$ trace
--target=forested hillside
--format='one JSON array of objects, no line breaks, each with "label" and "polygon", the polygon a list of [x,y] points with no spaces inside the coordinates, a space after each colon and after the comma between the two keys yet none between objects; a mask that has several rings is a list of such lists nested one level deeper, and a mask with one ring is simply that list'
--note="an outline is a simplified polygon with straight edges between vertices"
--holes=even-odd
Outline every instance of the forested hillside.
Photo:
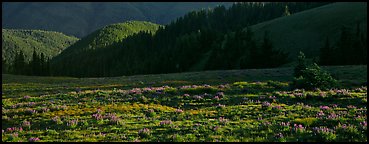
[{"label": "forested hillside", "polygon": [[61,52],[67,47],[76,42],[78,38],[72,36],[68,36],[63,34],[59,32],[48,31],[36,30],[31,30],[9,29],[2,29],[2,56],[3,70],[7,68],[11,63],[12,65],[18,53],[22,52],[24,55],[24,61],[29,62],[32,58],[33,51],[37,52],[39,55],[43,52],[45,59],[50,58],[50,59]]},{"label": "forested hillside", "polygon": [[286,53],[280,53],[278,49],[273,48],[269,35],[265,32],[265,37],[259,40],[254,38],[252,29],[244,31],[243,28],[265,21],[284,16],[292,15],[298,12],[327,4],[329,3],[236,3],[228,9],[224,6],[220,6],[209,10],[193,11],[167,25],[163,28],[159,28],[155,35],[145,32],[141,32],[128,37],[122,41],[107,46],[103,49],[99,49],[92,51],[86,51],[70,60],[70,58],[61,56],[56,58],[59,63],[52,63],[52,68],[55,75],[64,75],[81,77],[94,76],[112,76],[157,73],[181,72],[193,70],[220,69],[254,68],[273,67],[286,63]]},{"label": "forested hillside", "polygon": [[[128,22],[109,25],[92,33],[69,47],[65,50],[59,55],[55,57],[52,61],[53,69],[54,73],[59,73],[69,72],[62,69],[67,68],[71,70],[76,71],[82,62],[88,61],[93,59],[97,60],[96,56],[87,55],[90,53],[95,53],[93,52],[101,53],[101,51],[110,51],[105,48],[116,42],[120,42],[127,37],[135,34],[142,31],[150,34],[154,34],[158,29],[160,25],[148,22],[134,21],[128,21]],[[94,61],[97,63],[101,64],[105,66],[110,65],[107,61]],[[81,71],[87,72],[91,68],[87,68]],[[123,49],[126,47],[123,45],[118,48]],[[138,45],[142,42],[138,42],[136,44]],[[88,57],[82,57],[86,55]],[[97,67],[93,68],[96,69]]]}]

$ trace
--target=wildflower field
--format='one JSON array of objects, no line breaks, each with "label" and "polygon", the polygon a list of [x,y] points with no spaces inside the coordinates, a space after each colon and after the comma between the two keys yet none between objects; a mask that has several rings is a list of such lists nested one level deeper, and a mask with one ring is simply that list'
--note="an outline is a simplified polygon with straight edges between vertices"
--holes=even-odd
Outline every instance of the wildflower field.
[{"label": "wildflower field", "polygon": [[339,81],[342,86],[335,89],[325,90],[316,89],[311,91],[291,88],[292,69],[288,68],[256,70],[242,70],[199,72],[159,75],[148,75],[108,78],[85,78],[81,79],[64,77],[34,77],[28,76],[2,75],[2,142],[63,142],[82,141],[86,142],[109,141],[151,141],[158,142],[174,141],[238,142],[283,142],[287,141],[298,142],[344,141],[367,142],[367,88],[366,84],[367,66],[349,66],[345,67],[326,67]]}]

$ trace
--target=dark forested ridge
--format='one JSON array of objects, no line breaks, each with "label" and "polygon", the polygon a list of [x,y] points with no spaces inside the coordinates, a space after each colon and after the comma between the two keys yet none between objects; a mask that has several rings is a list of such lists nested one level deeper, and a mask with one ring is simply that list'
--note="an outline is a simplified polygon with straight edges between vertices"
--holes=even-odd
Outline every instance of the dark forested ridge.
[{"label": "dark forested ridge", "polygon": [[108,25],[116,23],[120,23],[132,20],[148,21],[160,24],[167,24],[178,17],[182,16],[190,11],[197,10],[204,8],[212,8],[218,5],[224,5],[228,7],[233,3],[229,2],[41,2],[4,2],[2,9],[2,27],[7,28],[38,29],[56,31],[81,38],[96,30]]},{"label": "dark forested ridge", "polygon": [[63,56],[58,57],[58,63],[52,63],[53,75],[64,75],[82,77],[111,76],[159,73],[181,72],[195,70],[222,69],[255,68],[275,67],[287,62],[286,55],[288,54],[275,49],[268,32],[263,33],[263,38],[259,39],[254,38],[254,34],[252,29],[243,30],[244,28],[265,21],[280,17],[292,15],[298,12],[327,4],[329,3],[280,3],[238,3],[234,4],[228,9],[224,6],[220,6],[209,10],[193,11],[163,27],[159,28],[153,36],[152,33],[142,32],[129,36],[121,41],[108,45],[102,49],[98,49],[91,51],[86,51],[75,57],[71,60]]}]

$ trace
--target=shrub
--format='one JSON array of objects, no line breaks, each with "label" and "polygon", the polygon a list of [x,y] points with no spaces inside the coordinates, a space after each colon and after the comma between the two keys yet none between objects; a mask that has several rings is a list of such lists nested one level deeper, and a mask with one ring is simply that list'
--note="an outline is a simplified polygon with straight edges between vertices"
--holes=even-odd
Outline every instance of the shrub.
[{"label": "shrub", "polygon": [[330,74],[320,69],[320,67],[316,64],[314,63],[313,65],[309,67],[304,70],[302,70],[301,76],[297,77],[295,77],[294,82],[294,84],[293,84],[295,88],[302,88],[310,90],[316,89],[317,88],[324,89],[324,90],[332,88],[336,86],[337,82]]}]

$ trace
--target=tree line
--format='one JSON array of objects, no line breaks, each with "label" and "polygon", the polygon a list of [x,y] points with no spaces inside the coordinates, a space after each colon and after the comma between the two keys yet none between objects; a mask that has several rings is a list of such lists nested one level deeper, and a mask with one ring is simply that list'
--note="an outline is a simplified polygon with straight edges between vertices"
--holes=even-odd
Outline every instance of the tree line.
[{"label": "tree line", "polygon": [[347,27],[343,26],[341,29],[340,33],[341,33],[339,38],[336,42],[332,44],[328,36],[325,41],[325,45],[320,48],[319,65],[350,65],[367,64],[367,39],[365,33],[367,33],[360,29],[360,24],[358,21],[356,28],[357,29],[351,29]]},{"label": "tree line", "polygon": [[50,75],[50,61],[48,57],[47,59],[43,53],[37,54],[35,50],[33,52],[32,59],[28,62],[25,58],[23,51],[19,51],[16,55],[13,62],[7,62],[3,57],[2,62],[2,73],[6,73],[22,75],[27,75],[42,76],[46,76]]}]

